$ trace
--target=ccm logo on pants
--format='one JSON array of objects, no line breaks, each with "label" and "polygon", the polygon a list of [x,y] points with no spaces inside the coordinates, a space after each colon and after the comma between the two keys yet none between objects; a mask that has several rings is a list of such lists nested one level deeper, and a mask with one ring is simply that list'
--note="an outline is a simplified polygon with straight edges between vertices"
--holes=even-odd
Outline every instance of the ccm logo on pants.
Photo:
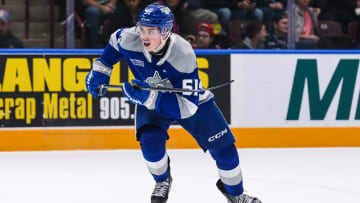
[{"label": "ccm logo on pants", "polygon": [[208,142],[212,142],[217,139],[221,138],[223,135],[227,133],[227,129],[225,128],[223,131],[219,132],[216,134],[208,138]]}]

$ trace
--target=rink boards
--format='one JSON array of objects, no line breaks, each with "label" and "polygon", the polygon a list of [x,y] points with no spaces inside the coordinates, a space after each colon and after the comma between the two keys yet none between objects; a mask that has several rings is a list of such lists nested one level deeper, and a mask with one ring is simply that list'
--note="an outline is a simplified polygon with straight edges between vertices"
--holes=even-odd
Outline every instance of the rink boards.
[{"label": "rink boards", "polygon": [[[210,87],[232,79],[236,81],[231,86],[214,91],[217,103],[229,123],[236,138],[238,147],[315,147],[360,146],[360,103],[359,99],[360,87],[358,83],[359,51],[264,51],[205,50],[197,52],[197,59],[201,81],[205,87]],[[0,151],[94,149],[135,149],[140,147],[135,140],[133,125],[134,107],[119,91],[110,91],[102,98],[95,101],[85,90],[84,79],[94,59],[99,56],[101,50],[20,50],[10,52],[2,51],[0,57],[0,123]],[[199,148],[191,136],[177,125],[169,129],[170,139],[167,146],[171,148]],[[111,84],[119,84],[132,78],[125,61],[115,64]]]},{"label": "rink boards", "polygon": [[[136,141],[133,128],[123,129],[43,129],[21,130],[0,130],[0,147],[1,151],[30,151],[53,150],[72,150],[117,149],[138,149],[140,144]],[[237,140],[236,146],[240,148],[248,148],[301,147],[355,147],[360,146],[360,128],[345,128],[287,128],[231,128]],[[184,149],[199,148],[194,140],[185,130],[177,128],[171,128],[169,131],[170,138],[167,144],[167,148],[172,149]]]}]

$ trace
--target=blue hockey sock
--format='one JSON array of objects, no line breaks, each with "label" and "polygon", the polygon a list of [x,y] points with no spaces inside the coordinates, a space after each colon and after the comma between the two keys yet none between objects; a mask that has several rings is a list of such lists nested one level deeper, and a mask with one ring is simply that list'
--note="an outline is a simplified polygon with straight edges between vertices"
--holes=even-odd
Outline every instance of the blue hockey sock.
[{"label": "blue hockey sock", "polygon": [[212,156],[216,162],[218,169],[220,178],[226,190],[229,194],[233,196],[237,196],[242,194],[244,190],[243,188],[243,184],[242,175],[239,163],[239,159],[238,155],[237,150],[234,144],[224,149],[219,151],[215,151],[209,150]]},{"label": "blue hockey sock", "polygon": [[169,176],[168,163],[168,156],[166,152],[165,146],[167,138],[167,133],[159,127],[153,125],[149,125],[142,128],[141,131],[140,143],[142,151],[143,156],[146,160],[146,164],[155,181],[158,182],[162,182],[166,180]]}]

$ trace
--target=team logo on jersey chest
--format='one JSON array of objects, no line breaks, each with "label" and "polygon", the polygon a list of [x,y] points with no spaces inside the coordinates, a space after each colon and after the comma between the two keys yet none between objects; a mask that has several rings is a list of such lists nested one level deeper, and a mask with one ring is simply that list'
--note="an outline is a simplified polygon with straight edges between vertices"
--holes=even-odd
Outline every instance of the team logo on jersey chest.
[{"label": "team logo on jersey chest", "polygon": [[136,66],[144,67],[144,61],[136,59],[130,59],[131,63],[135,65]]},{"label": "team logo on jersey chest", "polygon": [[162,79],[160,76],[159,72],[157,71],[156,70],[153,77],[149,77],[144,81],[146,82],[152,87],[160,87],[173,88],[173,86],[168,78]]}]

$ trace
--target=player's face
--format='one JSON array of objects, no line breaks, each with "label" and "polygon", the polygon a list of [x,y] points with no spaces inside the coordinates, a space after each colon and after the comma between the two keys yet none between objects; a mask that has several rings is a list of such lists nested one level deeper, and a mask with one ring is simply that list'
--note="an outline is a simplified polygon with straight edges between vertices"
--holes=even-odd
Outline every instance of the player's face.
[{"label": "player's face", "polygon": [[140,36],[145,50],[149,52],[153,51],[158,47],[160,46],[161,42],[161,38],[162,36],[158,28],[156,27],[154,27],[140,26]]}]

